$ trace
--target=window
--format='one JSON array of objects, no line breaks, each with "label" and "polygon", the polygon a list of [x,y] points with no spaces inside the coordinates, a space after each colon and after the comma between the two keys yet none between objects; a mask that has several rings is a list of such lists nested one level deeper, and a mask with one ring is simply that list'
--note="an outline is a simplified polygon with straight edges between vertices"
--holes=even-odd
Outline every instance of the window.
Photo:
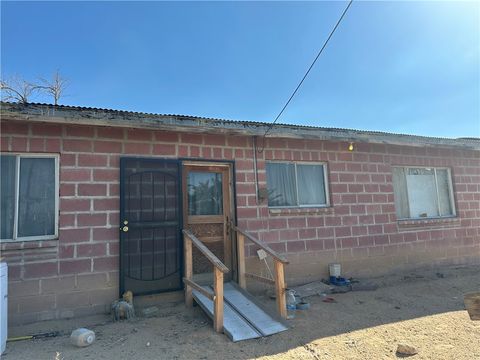
[{"label": "window", "polygon": [[393,167],[393,176],[394,194],[396,211],[398,219],[425,218],[430,218],[451,216],[455,216],[450,170],[445,168],[423,168]]},{"label": "window", "polygon": [[271,207],[306,207],[327,206],[329,203],[326,176],[326,164],[283,163],[271,162],[266,164],[267,185],[268,195],[268,205]]},{"label": "window", "polygon": [[39,240],[56,238],[58,234],[58,157],[54,155],[12,154],[0,154],[0,161],[1,176],[0,181],[0,237],[1,241],[10,240]]},{"label": "window", "polygon": [[222,173],[210,172],[196,172],[190,171],[187,177],[188,199],[188,215],[223,215],[223,203],[222,186],[223,184]]}]

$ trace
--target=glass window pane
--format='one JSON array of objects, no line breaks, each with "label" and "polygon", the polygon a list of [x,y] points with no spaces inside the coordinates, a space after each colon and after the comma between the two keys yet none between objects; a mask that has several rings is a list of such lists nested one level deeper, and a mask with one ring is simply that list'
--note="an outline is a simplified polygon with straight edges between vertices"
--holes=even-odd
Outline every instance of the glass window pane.
[{"label": "glass window pane", "polygon": [[324,179],[324,167],[321,165],[311,165],[297,164],[297,177],[299,205],[322,205],[326,204],[325,186]]},{"label": "glass window pane", "polygon": [[445,169],[440,169],[436,171],[437,173],[437,177],[438,195],[439,199],[440,215],[443,216],[453,215],[452,206],[451,207],[452,202],[450,198],[450,193],[448,177],[449,177],[448,171]]},{"label": "glass window pane", "polygon": [[16,157],[11,155],[0,155],[0,172],[1,170],[0,182],[0,239],[13,239],[13,230],[15,206],[15,181]]},{"label": "glass window pane", "polygon": [[438,210],[437,196],[436,189],[435,178],[433,169],[417,168],[408,168],[406,177],[408,192],[408,198],[410,210],[410,217],[414,218],[429,217],[435,217],[439,215]]},{"label": "glass window pane", "polygon": [[407,186],[405,176],[405,169],[401,168],[394,167],[392,170],[393,177],[394,197],[397,218],[401,219],[410,217],[409,213],[408,198]]},{"label": "glass window pane", "polygon": [[55,159],[51,158],[20,158],[19,198],[18,225],[18,237],[54,235],[55,231]]},{"label": "glass window pane", "polygon": [[219,215],[223,214],[222,177],[222,173],[202,172],[189,172],[187,177],[188,197],[188,215]]},{"label": "glass window pane", "polygon": [[271,163],[267,163],[266,166],[267,183],[268,197],[268,206],[297,206],[296,186],[295,175],[295,169],[294,164]]}]

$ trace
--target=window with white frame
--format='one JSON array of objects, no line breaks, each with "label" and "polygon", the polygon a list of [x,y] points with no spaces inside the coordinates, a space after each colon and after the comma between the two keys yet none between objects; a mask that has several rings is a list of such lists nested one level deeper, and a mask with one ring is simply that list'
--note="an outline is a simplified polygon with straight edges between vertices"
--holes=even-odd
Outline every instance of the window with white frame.
[{"label": "window with white frame", "polygon": [[455,216],[455,210],[450,170],[445,168],[393,167],[393,179],[395,206],[398,219],[430,218]]},{"label": "window with white frame", "polygon": [[267,162],[266,166],[268,201],[269,207],[316,207],[329,205],[327,182],[326,164],[271,162]]},{"label": "window with white frame", "polygon": [[1,173],[0,184],[0,241],[15,241],[53,239],[58,236],[58,156],[42,154],[19,154],[1,153],[0,158],[0,169]]}]

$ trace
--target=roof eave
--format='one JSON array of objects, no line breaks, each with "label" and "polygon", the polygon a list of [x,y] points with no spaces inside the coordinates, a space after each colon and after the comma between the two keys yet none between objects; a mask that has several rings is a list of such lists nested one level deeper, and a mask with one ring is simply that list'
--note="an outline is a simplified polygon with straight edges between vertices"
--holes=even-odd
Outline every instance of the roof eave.
[{"label": "roof eave", "polygon": [[[52,107],[35,107],[35,110],[23,111],[16,106],[12,107],[2,106],[0,113],[2,118],[15,121],[23,121],[79,125],[121,127],[195,133],[211,133],[233,135],[256,136],[263,136],[268,128],[268,124],[260,123],[232,121],[172,115],[159,115],[139,113],[87,110],[65,110]],[[480,142],[468,142],[451,139],[432,138],[420,136],[393,134],[342,129],[327,129],[281,124],[273,127],[268,136],[270,138],[310,139],[368,143],[408,146],[426,147],[449,147],[473,150],[480,150]]]}]

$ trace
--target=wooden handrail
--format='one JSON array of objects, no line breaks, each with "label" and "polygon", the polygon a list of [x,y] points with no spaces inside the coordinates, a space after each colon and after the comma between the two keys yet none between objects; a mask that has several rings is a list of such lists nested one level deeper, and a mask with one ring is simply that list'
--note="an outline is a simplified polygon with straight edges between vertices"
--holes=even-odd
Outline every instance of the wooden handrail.
[{"label": "wooden handrail", "polygon": [[250,273],[245,272],[244,274],[246,278],[250,278],[255,280],[269,284],[275,284],[275,280],[261,276],[256,274]]},{"label": "wooden handrail", "polygon": [[223,273],[228,273],[229,269],[201,242],[190,230],[184,229],[182,231],[184,235],[185,235],[190,238],[192,242],[201,253],[219,270]]},{"label": "wooden handrail", "polygon": [[208,298],[213,301],[215,297],[214,293],[211,292],[206,289],[193,281],[185,277],[183,277],[183,280],[185,284],[193,288],[201,293]]},{"label": "wooden handrail", "polygon": [[289,261],[284,257],[280,255],[272,249],[266,244],[255,238],[251,235],[250,234],[234,225],[233,226],[234,230],[235,230],[243,235],[249,240],[256,244],[275,259],[279,261],[284,264],[289,264]]},{"label": "wooden handrail", "polygon": [[[284,257],[278,254],[266,244],[258,240],[243,230],[238,228],[234,224],[230,224],[231,228],[237,232],[237,246],[238,268],[238,282],[240,287],[246,290],[246,277],[259,281],[275,285],[275,288],[277,307],[278,312],[282,318],[287,319],[285,290],[286,292],[286,286],[284,274],[284,265],[289,263]],[[248,273],[245,270],[245,239],[248,239],[261,248],[273,258],[274,262],[274,270],[275,268],[274,280],[269,279],[259,275]]]},{"label": "wooden handrail", "polygon": [[[195,289],[213,301],[214,305],[213,313],[214,317],[213,321],[215,332],[223,332],[224,304],[224,296],[223,283],[224,273],[228,273],[229,269],[189,230],[184,229],[182,230],[184,237],[184,270],[185,276],[183,279],[185,286],[185,301],[187,306],[189,307],[193,306],[193,302],[192,289]],[[212,294],[193,281],[193,265],[192,244],[212,263],[214,272],[213,294]]]}]

